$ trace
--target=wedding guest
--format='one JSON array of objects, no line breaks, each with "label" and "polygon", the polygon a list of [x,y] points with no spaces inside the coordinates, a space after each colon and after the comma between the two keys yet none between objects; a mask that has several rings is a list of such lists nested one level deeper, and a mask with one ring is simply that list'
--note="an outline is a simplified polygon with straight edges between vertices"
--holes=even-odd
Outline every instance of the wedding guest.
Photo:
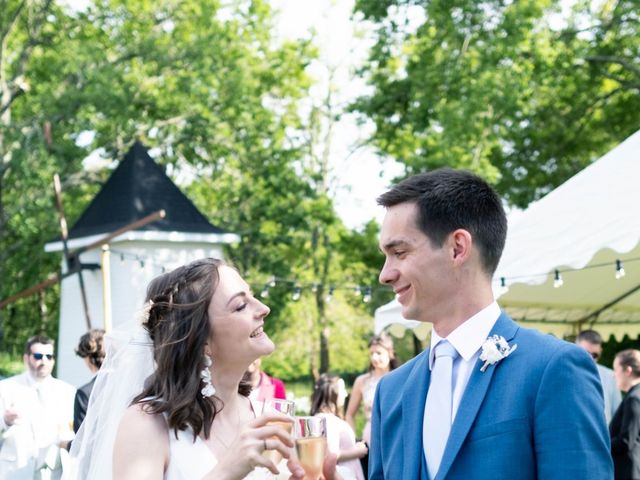
[{"label": "wedding guest", "polygon": [[[294,443],[286,429],[272,423],[292,421],[281,414],[260,415],[261,408],[248,398],[251,387],[243,378],[249,364],[259,357],[271,353],[275,346],[263,329],[269,308],[254,297],[249,286],[235,269],[216,259],[198,260],[155,278],[149,285],[146,298],[148,309],[142,330],[135,333],[129,341],[114,340],[115,353],[108,352],[103,366],[98,375],[85,420],[70,453],[78,460],[75,478],[96,480],[119,479],[179,480],[187,478],[226,480],[288,478],[290,474],[282,464],[276,466],[262,453],[266,450],[277,450],[283,458],[289,458]],[[291,479],[301,479],[305,473],[297,462],[288,460]],[[335,457],[328,457],[325,468],[330,479],[333,474]]]},{"label": "wedding guest", "polygon": [[355,432],[356,429],[355,418],[360,407],[362,405],[366,423],[364,425],[361,438],[368,446],[370,443],[371,421],[371,414],[376,387],[382,376],[399,366],[394,350],[393,342],[390,336],[384,332],[379,335],[373,336],[368,343],[369,355],[369,365],[368,372],[357,377],[353,385],[346,412],[345,419]]},{"label": "wedding guest", "polygon": [[95,375],[100,368],[104,359],[105,355],[103,344],[103,339],[105,331],[101,329],[93,329],[82,335],[76,348],[75,352],[79,357],[83,358],[87,367],[93,375],[92,379],[87,383],[79,388],[76,393],[74,403],[74,419],[73,424],[74,432],[77,432],[81,424],[85,417],[88,403],[95,381]]},{"label": "wedding guest", "polygon": [[600,381],[595,364],[585,351],[574,344],[519,326],[501,311],[493,296],[492,279],[504,247],[508,225],[500,197],[483,179],[469,172],[444,168],[409,177],[379,197],[377,202],[387,209],[380,232],[380,247],[385,257],[379,280],[394,289],[403,317],[433,324],[430,345],[424,352],[380,379],[373,404],[369,480],[424,479],[604,480],[613,475]]},{"label": "wedding guest", "polygon": [[579,333],[576,338],[576,344],[586,350],[596,363],[603,390],[604,398],[605,417],[608,425],[621,402],[621,394],[616,382],[613,370],[596,362],[602,356],[602,338],[598,332],[593,330],[584,330]]},{"label": "wedding guest", "polygon": [[640,479],[640,350],[628,349],[616,354],[613,365],[615,378],[619,389],[627,393],[614,415],[609,427],[611,439],[611,450],[614,464],[616,480],[631,480]]},{"label": "wedding guest", "polygon": [[337,455],[338,464],[348,469],[356,480],[364,480],[364,474],[359,459],[367,455],[368,449],[364,442],[356,442],[354,431],[349,424],[344,421],[343,413],[347,392],[344,380],[336,375],[326,373],[321,375],[315,384],[311,400],[311,407],[310,414],[326,417],[328,450]]},{"label": "wedding guest", "polygon": [[249,381],[251,383],[252,389],[249,397],[253,400],[264,402],[264,400],[271,398],[286,399],[286,389],[283,381],[274,377],[269,376],[261,369],[262,359],[259,358],[252,362],[247,370],[250,376]]},{"label": "wedding guest", "polygon": [[73,437],[72,431],[74,387],[52,376],[52,372],[55,364],[54,342],[51,338],[41,335],[37,335],[28,339],[25,345],[23,359],[26,369],[23,373],[0,381],[0,429],[2,436],[0,451],[0,480],[56,480],[62,477],[62,456],[67,455],[64,449]]}]

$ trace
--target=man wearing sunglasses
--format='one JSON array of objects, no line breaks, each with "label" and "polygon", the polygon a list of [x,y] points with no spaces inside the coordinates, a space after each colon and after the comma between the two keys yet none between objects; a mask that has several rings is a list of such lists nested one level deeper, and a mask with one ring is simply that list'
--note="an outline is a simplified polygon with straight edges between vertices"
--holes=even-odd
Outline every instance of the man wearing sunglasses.
[{"label": "man wearing sunglasses", "polygon": [[0,479],[9,480],[60,479],[62,474],[61,449],[72,439],[73,403],[76,389],[51,375],[55,364],[54,341],[48,337],[38,335],[30,338],[26,343],[23,358],[26,369],[24,373],[0,381]]},{"label": "man wearing sunglasses", "polygon": [[608,425],[621,402],[621,393],[617,386],[614,375],[613,370],[596,362],[602,354],[602,337],[597,331],[591,330],[582,330],[576,338],[576,344],[580,346],[589,353],[596,363],[602,386],[604,396],[605,416]]}]

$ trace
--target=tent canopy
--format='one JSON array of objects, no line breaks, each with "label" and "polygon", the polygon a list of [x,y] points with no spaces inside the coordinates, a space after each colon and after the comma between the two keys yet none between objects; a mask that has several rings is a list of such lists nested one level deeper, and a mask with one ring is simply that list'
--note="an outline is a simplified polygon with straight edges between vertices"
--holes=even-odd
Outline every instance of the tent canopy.
[{"label": "tent canopy", "polygon": [[[520,323],[560,336],[574,335],[583,328],[594,328],[606,337],[612,334],[621,339],[625,333],[636,337],[640,332],[640,210],[640,130],[611,151],[519,214],[510,216],[506,247],[494,278],[494,290],[502,308]],[[376,311],[376,331],[394,323],[403,322],[398,304],[394,301]],[[556,270],[563,281],[562,287],[554,288]],[[616,280],[616,266],[624,268],[626,275]],[[503,279],[508,291],[502,288]]]}]

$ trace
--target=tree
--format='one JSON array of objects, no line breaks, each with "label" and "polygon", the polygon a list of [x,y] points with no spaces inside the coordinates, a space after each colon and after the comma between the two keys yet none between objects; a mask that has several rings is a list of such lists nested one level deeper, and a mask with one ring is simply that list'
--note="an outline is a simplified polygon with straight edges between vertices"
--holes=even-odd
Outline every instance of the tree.
[{"label": "tree", "polygon": [[[640,62],[640,42],[637,2],[632,0],[602,3],[599,10],[591,11],[591,2],[575,1],[569,14],[562,18],[561,9],[566,2],[543,0],[508,2],[501,0],[470,1],[358,0],[355,8],[378,26],[377,41],[371,52],[370,64],[362,69],[374,88],[374,93],[360,98],[353,108],[375,121],[376,129],[371,141],[381,151],[405,163],[408,174],[445,165],[467,168],[481,173],[494,183],[510,202],[522,207],[549,191],[636,130],[640,121],[640,92],[638,81]],[[423,18],[416,28],[408,21]]]},{"label": "tree", "polygon": [[[102,152],[103,158],[117,160],[134,139],[139,139],[162,152],[158,158],[170,172],[189,169],[196,179],[204,179],[199,188],[207,186],[207,175],[231,182],[234,174],[242,170],[244,181],[253,176],[254,183],[230,183],[229,190],[240,198],[250,198],[258,182],[272,183],[284,193],[263,207],[270,210],[299,203],[298,193],[304,195],[306,186],[297,181],[292,164],[297,149],[284,143],[288,129],[297,127],[296,101],[305,94],[309,83],[303,70],[312,51],[305,41],[276,46],[271,40],[272,22],[269,6],[261,1],[243,1],[224,8],[212,0],[144,2],[115,0],[96,2],[83,12],[66,12],[48,2],[15,2],[17,12],[32,15],[35,10],[45,19],[37,40],[30,37],[34,30],[26,19],[8,32],[4,59],[14,59],[23,48],[36,43],[23,70],[21,83],[32,87],[27,93],[13,96],[10,118],[5,113],[2,134],[3,169],[1,199],[5,207],[1,234],[3,278],[12,278],[1,287],[1,298],[34,284],[56,268],[59,260],[43,254],[42,245],[55,236],[58,229],[51,191],[51,175],[57,170],[65,181],[65,204],[71,225],[110,171],[106,169],[91,177],[80,161],[91,151]],[[34,317],[33,298],[29,298],[4,311],[2,321],[7,347],[17,346],[34,330],[42,329]],[[226,210],[236,203],[212,204],[197,196],[196,203],[213,221],[224,220]],[[262,210],[246,212],[248,223],[257,218],[255,227],[269,231],[270,225],[262,223]],[[56,311],[56,290],[46,294],[49,311]],[[76,140],[82,132],[91,132],[92,141],[79,147]],[[243,258],[252,269],[255,252]],[[57,327],[52,320],[46,330],[54,336]],[[13,73],[5,61],[4,72]],[[46,261],[27,261],[46,257]]]},{"label": "tree", "polygon": [[[52,173],[59,172],[65,184],[64,201],[69,224],[75,221],[133,140],[137,139],[153,148],[152,153],[173,178],[181,177],[183,190],[213,223],[240,234],[243,239],[226,253],[252,283],[257,294],[273,276],[278,279],[267,300],[273,311],[267,322],[267,330],[278,338],[311,332],[314,340],[307,351],[313,352],[304,368],[296,366],[288,375],[329,369],[329,350],[345,354],[333,364],[347,366],[367,350],[349,347],[351,339],[329,345],[329,334],[355,324],[356,338],[362,338],[370,322],[360,304],[336,301],[326,307],[327,286],[366,277],[363,264],[351,273],[341,241],[349,235],[337,217],[327,188],[326,156],[322,150],[324,134],[315,111],[309,117],[299,108],[312,83],[306,68],[318,52],[309,40],[275,44],[272,12],[264,0],[242,0],[223,7],[217,0],[160,0],[152,3],[129,0],[98,0],[82,11],[68,11],[50,4],[37,48],[33,50],[22,76],[32,88],[14,100],[6,129],[15,137],[2,144],[2,155],[11,154],[12,164],[1,191],[7,227],[0,234],[4,279],[0,292],[1,299],[43,279],[47,272],[58,269],[59,259],[42,252],[43,243],[56,237],[58,229],[50,186]],[[53,288],[41,301],[32,296],[3,311],[4,348],[17,350],[27,336],[40,329],[56,336],[57,291]],[[99,154],[109,166],[90,171],[82,162],[88,153]],[[18,27],[13,31],[9,59],[29,40]],[[290,300],[294,281],[308,282],[301,303]],[[315,282],[325,287],[312,302],[308,293]],[[292,317],[302,312],[303,330],[292,329]],[[39,319],[33,314],[42,304],[51,312]],[[298,343],[281,352],[287,356],[299,351]]]}]

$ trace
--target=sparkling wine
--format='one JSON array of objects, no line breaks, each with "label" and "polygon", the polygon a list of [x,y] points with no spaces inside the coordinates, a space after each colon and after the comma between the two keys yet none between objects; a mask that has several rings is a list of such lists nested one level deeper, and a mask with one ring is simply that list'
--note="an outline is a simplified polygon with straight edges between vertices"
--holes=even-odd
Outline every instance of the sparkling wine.
[{"label": "sparkling wine", "polygon": [[299,461],[305,471],[305,479],[316,480],[321,476],[323,463],[327,452],[327,448],[326,437],[307,437],[296,439],[296,448]]},{"label": "sparkling wine", "polygon": [[[283,459],[279,451],[275,450],[265,450],[263,453],[264,456],[270,460],[276,465]],[[282,428],[290,434],[292,433],[293,426],[294,425],[290,422],[271,421],[273,422],[268,422],[268,425],[272,425],[277,426]],[[279,437],[270,437],[275,439]]]}]

